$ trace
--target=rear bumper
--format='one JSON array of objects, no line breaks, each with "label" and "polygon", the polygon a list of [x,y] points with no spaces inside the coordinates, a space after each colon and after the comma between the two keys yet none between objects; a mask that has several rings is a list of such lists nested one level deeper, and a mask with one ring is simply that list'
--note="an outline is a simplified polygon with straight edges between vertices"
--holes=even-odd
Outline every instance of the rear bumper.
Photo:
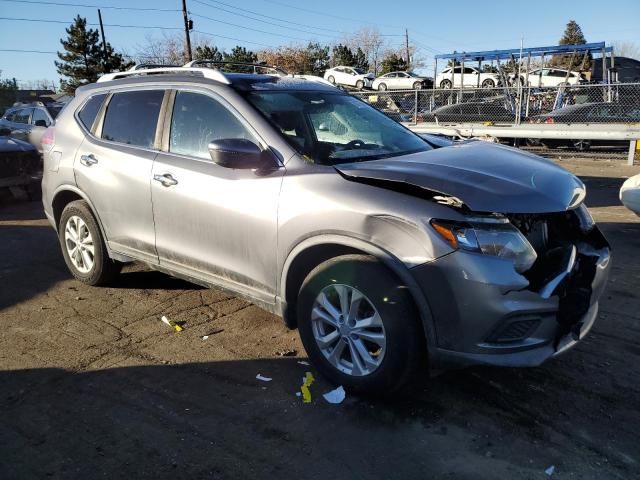
[{"label": "rear bumper", "polygon": [[435,348],[431,353],[432,369],[439,370],[479,364],[516,367],[536,366],[576,345],[592,328],[598,313],[598,301],[604,290],[610,267],[610,252],[608,246],[598,250],[585,246],[578,255],[581,260],[572,273],[555,288],[550,296],[528,289],[529,281],[514,270],[510,261],[484,255],[457,251],[430,263],[413,268],[412,272],[430,306],[436,335]]}]

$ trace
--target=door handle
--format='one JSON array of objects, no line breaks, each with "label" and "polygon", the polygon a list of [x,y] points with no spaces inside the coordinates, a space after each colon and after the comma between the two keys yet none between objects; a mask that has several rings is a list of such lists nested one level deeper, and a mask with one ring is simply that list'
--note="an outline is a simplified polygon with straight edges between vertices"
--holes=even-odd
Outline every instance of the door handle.
[{"label": "door handle", "polygon": [[153,177],[154,180],[160,182],[163,186],[167,187],[172,186],[178,184],[178,182],[171,174],[167,173],[162,175],[156,173]]},{"label": "door handle", "polygon": [[92,154],[87,154],[89,155],[82,155],[80,158],[80,163],[85,166],[89,167],[97,163],[98,163],[98,159]]}]

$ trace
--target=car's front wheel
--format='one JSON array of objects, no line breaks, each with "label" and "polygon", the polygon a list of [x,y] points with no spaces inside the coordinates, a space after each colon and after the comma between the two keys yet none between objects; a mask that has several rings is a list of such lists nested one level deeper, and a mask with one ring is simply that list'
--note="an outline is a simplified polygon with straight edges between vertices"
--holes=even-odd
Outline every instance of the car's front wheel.
[{"label": "car's front wheel", "polygon": [[423,82],[414,82],[413,87],[414,90],[418,90],[422,89],[423,84],[421,83]]},{"label": "car's front wheel", "polygon": [[299,293],[297,313],[300,336],[311,361],[321,373],[333,382],[353,392],[374,395],[384,395],[396,392],[413,383],[422,369],[426,370],[424,335],[418,315],[407,289],[389,270],[373,257],[362,255],[345,255],[328,260],[317,267],[306,278]]},{"label": "car's front wheel", "polygon": [[363,89],[364,87],[364,82],[362,80],[358,80],[356,83],[356,88],[359,89]]},{"label": "car's front wheel", "polygon": [[334,76],[331,75],[327,77],[327,79],[331,84],[335,84],[335,80]]},{"label": "car's front wheel", "polygon": [[121,270],[122,264],[109,258],[100,229],[86,201],[78,200],[68,204],[63,211],[60,219],[58,231],[61,248],[68,269],[76,279],[89,285],[97,285],[109,283]]},{"label": "car's front wheel", "polygon": [[387,85],[384,83],[380,83],[378,86],[378,90],[382,91],[386,91],[387,89]]},{"label": "car's front wheel", "polygon": [[442,81],[441,80],[440,87],[443,89],[448,89],[452,88],[452,83],[450,80],[446,80],[446,79]]},{"label": "car's front wheel", "polygon": [[495,82],[491,79],[486,79],[481,83],[482,88],[491,88],[495,87]]}]

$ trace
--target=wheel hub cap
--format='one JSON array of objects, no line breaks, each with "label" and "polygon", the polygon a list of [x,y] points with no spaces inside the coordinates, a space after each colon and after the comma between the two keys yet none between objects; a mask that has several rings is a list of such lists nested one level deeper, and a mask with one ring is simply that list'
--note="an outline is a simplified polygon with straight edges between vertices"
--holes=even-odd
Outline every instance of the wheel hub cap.
[{"label": "wheel hub cap", "polygon": [[312,331],[318,347],[327,360],[336,368],[343,373],[354,376],[364,376],[373,373],[382,363],[386,348],[386,336],[382,320],[373,304],[362,292],[351,286],[339,284],[333,284],[324,288],[316,298],[312,312]]},{"label": "wheel hub cap", "polygon": [[67,221],[65,227],[64,237],[66,249],[70,260],[74,267],[81,273],[88,273],[93,268],[94,262],[95,250],[92,236],[85,222],[79,216],[72,216]]}]

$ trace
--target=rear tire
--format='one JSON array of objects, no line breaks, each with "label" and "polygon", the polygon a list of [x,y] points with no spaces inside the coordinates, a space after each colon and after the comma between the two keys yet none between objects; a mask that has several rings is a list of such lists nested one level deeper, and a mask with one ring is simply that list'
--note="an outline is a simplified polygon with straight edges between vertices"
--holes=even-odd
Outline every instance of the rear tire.
[{"label": "rear tire", "polygon": [[342,385],[351,392],[376,396],[385,396],[405,389],[415,384],[421,372],[426,372],[426,348],[420,320],[408,289],[399,282],[394,275],[375,258],[367,255],[344,255],[325,261],[308,274],[299,292],[297,314],[300,336],[311,361],[321,374],[337,385]]},{"label": "rear tire", "polygon": [[99,226],[87,203],[81,199],[70,203],[63,209],[58,228],[58,232],[60,244],[66,265],[73,276],[78,280],[88,285],[104,285],[112,281],[120,272],[122,264],[109,258]]}]

